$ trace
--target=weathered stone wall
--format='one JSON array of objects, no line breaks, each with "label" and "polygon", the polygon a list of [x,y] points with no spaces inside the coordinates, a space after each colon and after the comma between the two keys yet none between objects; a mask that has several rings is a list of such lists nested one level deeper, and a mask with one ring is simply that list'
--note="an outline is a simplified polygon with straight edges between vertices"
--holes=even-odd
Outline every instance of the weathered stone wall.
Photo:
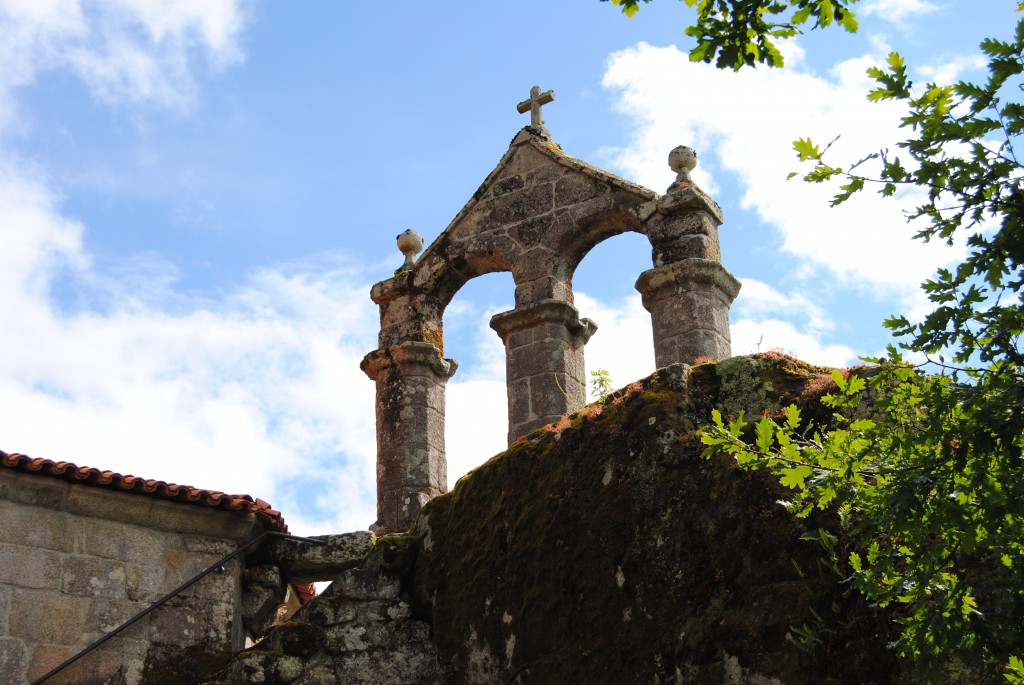
[{"label": "weathered stone wall", "polygon": [[[708,421],[711,408],[727,406],[756,415],[796,402],[812,411],[831,382],[828,371],[770,354],[693,367],[671,366],[568,418],[527,435],[425,506],[411,536],[423,538],[414,573],[415,610],[431,618],[441,684],[456,685],[511,683],[665,684],[710,683],[735,685],[874,684],[908,682],[886,644],[899,630],[892,614],[866,605],[824,561],[816,542],[800,539],[807,532],[838,527],[831,511],[798,520],[779,504],[787,493],[769,473],[741,471],[731,459],[703,460],[695,428]],[[800,627],[815,636],[800,648]]]},{"label": "weathered stone wall", "polygon": [[417,542],[408,536],[386,541],[374,546],[367,533],[353,533],[330,537],[330,548],[309,550],[314,554],[294,556],[295,549],[280,545],[266,552],[290,572],[318,578],[328,569],[341,569],[333,576],[334,581],[325,592],[300,609],[292,619],[271,629],[261,642],[237,655],[216,681],[210,681],[204,685],[246,685],[253,682],[268,685],[429,685],[437,681],[437,661],[429,624],[411,613],[409,581]]},{"label": "weathered stone wall", "polygon": [[[311,601],[289,622],[273,628],[264,641],[237,656],[215,685],[546,685],[552,683],[690,685],[892,685],[915,682],[886,644],[900,632],[893,610],[867,606],[823,557],[816,542],[800,538],[807,532],[838,529],[834,511],[798,520],[778,503],[788,492],[768,473],[743,471],[729,458],[703,459],[696,428],[707,422],[712,408],[758,415],[795,403],[818,424],[828,419],[818,400],[833,385],[829,371],[775,353],[694,366],[672,365],[571,416],[529,434],[461,480],[453,491],[426,504],[411,533],[379,537],[337,536],[347,564],[324,595]],[[283,559],[284,547],[271,553],[283,568],[342,568],[328,559]],[[842,563],[851,542],[838,538]]]},{"label": "weathered stone wall", "polygon": [[[0,682],[17,684],[34,681],[239,546],[240,542],[263,530],[251,514],[220,511],[71,483],[48,477],[0,470]],[[53,685],[125,685],[137,683],[192,683],[244,645],[239,614],[241,561],[235,558],[222,573],[211,574],[111,641],[46,682]]]}]

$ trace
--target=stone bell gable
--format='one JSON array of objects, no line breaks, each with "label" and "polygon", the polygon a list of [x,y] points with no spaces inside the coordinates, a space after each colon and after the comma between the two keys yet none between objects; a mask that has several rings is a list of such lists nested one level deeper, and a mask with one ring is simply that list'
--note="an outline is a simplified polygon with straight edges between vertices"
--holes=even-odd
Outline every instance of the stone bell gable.
[{"label": "stone bell gable", "polygon": [[581,407],[585,401],[584,346],[598,327],[573,307],[572,277],[579,263],[595,245],[614,235],[630,231],[646,235],[651,243],[653,268],[640,274],[636,285],[652,318],[657,367],[701,358],[721,360],[730,356],[728,310],[741,285],[720,263],[718,232],[723,216],[717,204],[688,179],[697,157],[688,147],[675,148],[669,158],[678,178],[663,196],[567,155],[551,138],[539,117],[540,105],[553,100],[555,94],[534,89],[519,111],[532,110],[532,123],[517,134],[504,156],[452,222],[414,263],[409,257],[419,244],[398,240],[408,259],[393,277],[373,285],[371,297],[381,310],[380,347],[363,358],[362,369],[375,381],[378,454],[378,530],[393,531],[409,526],[426,500],[447,491],[444,438],[445,384],[458,367],[455,360],[444,358],[443,314],[452,297],[470,279],[490,272],[510,271],[515,283],[515,309],[493,316],[491,326],[505,343],[510,441]]}]

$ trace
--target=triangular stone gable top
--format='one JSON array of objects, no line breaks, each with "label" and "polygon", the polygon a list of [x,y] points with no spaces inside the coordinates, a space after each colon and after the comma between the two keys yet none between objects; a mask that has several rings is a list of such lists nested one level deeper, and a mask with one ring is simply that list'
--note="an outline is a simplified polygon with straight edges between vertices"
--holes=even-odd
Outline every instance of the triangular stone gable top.
[{"label": "triangular stone gable top", "polygon": [[417,312],[410,312],[423,328],[389,329],[395,318],[382,323],[380,347],[413,338],[440,346],[440,336],[434,325],[440,324],[440,314],[463,284],[476,276],[499,271],[511,272],[516,284],[516,305],[552,298],[573,302],[571,289],[567,286],[579,261],[598,243],[613,235],[628,231],[643,232],[639,217],[645,204],[652,207],[659,194],[570,156],[548,138],[532,134],[527,127],[518,134],[501,160],[450,224],[423,253],[412,268],[374,286],[371,296],[381,306],[399,289],[416,302]]},{"label": "triangular stone gable top", "polygon": [[382,312],[379,348],[366,356],[361,367],[377,384],[378,487],[378,529],[395,530],[408,526],[426,500],[447,490],[444,450],[444,386],[458,365],[443,356],[443,313],[454,294],[471,278],[496,271],[510,271],[515,283],[515,310],[496,315],[490,323],[506,345],[510,441],[584,405],[585,392],[583,347],[598,326],[580,316],[573,305],[572,278],[579,263],[594,246],[611,236],[630,231],[646,234],[652,245],[652,269],[641,274],[637,285],[652,316],[657,366],[730,356],[728,310],[740,284],[721,266],[717,231],[723,217],[717,204],[688,180],[696,155],[688,148],[675,148],[669,160],[678,178],[664,196],[567,155],[542,128],[530,126],[519,132],[503,157],[451,223],[414,263],[408,262],[392,277],[375,285],[370,294]]}]

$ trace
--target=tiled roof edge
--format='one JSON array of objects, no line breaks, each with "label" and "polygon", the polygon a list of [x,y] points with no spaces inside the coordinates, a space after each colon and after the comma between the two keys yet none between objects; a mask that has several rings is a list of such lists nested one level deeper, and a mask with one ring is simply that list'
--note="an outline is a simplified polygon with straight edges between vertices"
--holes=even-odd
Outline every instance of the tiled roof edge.
[{"label": "tiled roof edge", "polygon": [[43,475],[58,478],[72,483],[104,488],[166,500],[234,512],[255,514],[266,529],[281,532],[288,532],[282,513],[274,509],[266,501],[246,495],[230,495],[225,493],[155,480],[148,480],[134,476],[82,466],[64,461],[55,462],[47,459],[31,458],[24,454],[0,452],[0,467],[24,473]]}]

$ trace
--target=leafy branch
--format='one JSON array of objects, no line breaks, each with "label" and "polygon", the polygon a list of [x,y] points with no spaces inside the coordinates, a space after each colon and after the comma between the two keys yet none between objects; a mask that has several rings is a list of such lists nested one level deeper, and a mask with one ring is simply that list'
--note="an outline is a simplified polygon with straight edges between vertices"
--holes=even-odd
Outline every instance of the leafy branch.
[{"label": "leafy branch", "polygon": [[[808,138],[793,143],[799,160],[812,166],[802,177],[809,183],[837,183],[833,207],[870,187],[889,198],[902,186],[923,191],[924,201],[906,215],[921,222],[916,239],[964,243],[969,253],[957,266],[941,269],[921,286],[933,308],[920,322],[894,315],[884,323],[900,341],[883,358],[867,360],[879,365],[866,386],[835,376],[839,392],[825,399],[834,412],[829,426],[808,437],[795,408],[787,409],[784,422],[765,416],[751,429],[741,420],[726,424],[718,414],[703,435],[707,454],[729,454],[744,468],[769,469],[793,492],[786,506],[802,517],[818,507],[836,510],[844,532],[857,546],[844,561],[850,570],[846,581],[875,605],[893,610],[904,630],[893,647],[914,661],[922,676],[935,682],[949,682],[952,662],[968,667],[973,681],[1024,683],[1024,500],[1024,307],[1020,294],[1024,288],[1024,172],[1014,149],[1024,129],[1024,106],[1019,102],[1024,85],[1024,21],[1019,21],[1013,41],[986,40],[980,45],[989,62],[986,81],[916,87],[908,78],[905,61],[896,53],[867,73],[877,83],[867,96],[872,101],[894,100],[907,106],[900,126],[908,132],[895,153],[884,149],[846,166],[832,162],[832,143],[821,148]],[[916,367],[903,362],[904,351],[926,361]]]},{"label": "leafy branch", "polygon": [[[777,41],[791,38],[801,33],[802,27],[812,23],[814,29],[838,25],[848,32],[856,32],[858,25],[850,6],[857,0],[683,0],[687,5],[695,9],[697,14],[696,22],[685,29],[685,34],[697,40],[697,45],[690,52],[691,61],[713,63],[718,67],[738,70],[743,67],[764,64],[771,67],[783,67],[784,59],[777,45]],[[640,9],[640,0],[610,0],[628,17],[634,17]]]}]

